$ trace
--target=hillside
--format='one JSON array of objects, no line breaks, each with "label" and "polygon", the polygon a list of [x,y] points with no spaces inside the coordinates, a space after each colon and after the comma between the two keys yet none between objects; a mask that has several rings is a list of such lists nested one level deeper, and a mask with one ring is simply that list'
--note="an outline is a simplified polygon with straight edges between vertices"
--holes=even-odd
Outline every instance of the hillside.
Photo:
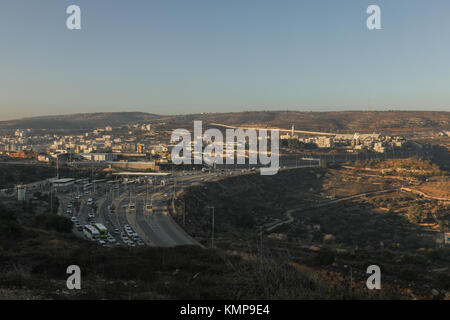
[{"label": "hillside", "polygon": [[235,113],[192,115],[191,120],[196,119],[211,122],[222,123],[232,125],[249,125],[272,126],[289,129],[294,125],[296,129],[303,130],[334,132],[355,132],[359,131],[364,132],[383,131],[402,132],[417,131],[423,129],[445,129],[450,127],[450,112],[418,111],[373,111],[369,112],[357,111],[327,112],[308,112],[286,111],[267,111],[265,112],[245,112]]},{"label": "hillside", "polygon": [[[378,294],[355,294],[350,296],[345,286],[330,288],[327,283],[316,278],[313,273],[306,271],[298,271],[285,260],[281,261],[267,258],[261,261],[227,253],[221,250],[203,249],[197,247],[153,248],[128,248],[124,247],[104,248],[70,233],[72,223],[69,219],[49,213],[45,213],[48,199],[43,198],[41,208],[12,201],[0,202],[0,299],[178,299],[313,299],[360,298],[380,298]],[[66,286],[66,267],[76,264],[82,269],[82,290],[68,290]]]},{"label": "hillside", "polygon": [[61,115],[49,116],[33,117],[0,122],[0,128],[15,128],[50,129],[90,129],[102,126],[118,126],[130,123],[148,121],[153,120],[160,117],[153,114],[140,112],[106,112],[104,113],[87,113],[81,114]]},{"label": "hillside", "polygon": [[248,125],[271,126],[289,129],[293,125],[298,129],[316,131],[339,132],[371,132],[378,131],[398,133],[405,133],[424,130],[450,130],[450,112],[424,111],[372,111],[368,112],[360,111],[318,112],[283,111],[256,111],[254,112],[214,113],[163,116],[141,112],[92,113],[28,118],[0,122],[0,128],[29,128],[40,129],[44,128],[55,129],[90,129],[109,125],[114,126],[124,125],[129,123],[156,122],[164,122],[169,128],[184,127],[191,127],[194,120],[201,120],[207,123],[213,122],[239,126]]}]

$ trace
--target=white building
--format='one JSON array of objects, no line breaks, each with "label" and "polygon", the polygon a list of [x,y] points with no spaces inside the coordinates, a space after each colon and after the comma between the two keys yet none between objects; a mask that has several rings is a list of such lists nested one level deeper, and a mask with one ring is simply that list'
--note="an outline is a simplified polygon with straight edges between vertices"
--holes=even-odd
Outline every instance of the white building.
[{"label": "white building", "polygon": [[319,148],[330,148],[334,147],[334,139],[331,137],[319,137],[316,139],[316,143]]},{"label": "white building", "polygon": [[110,153],[83,153],[79,155],[85,159],[91,161],[99,162],[108,161],[114,161],[117,157],[117,155]]}]

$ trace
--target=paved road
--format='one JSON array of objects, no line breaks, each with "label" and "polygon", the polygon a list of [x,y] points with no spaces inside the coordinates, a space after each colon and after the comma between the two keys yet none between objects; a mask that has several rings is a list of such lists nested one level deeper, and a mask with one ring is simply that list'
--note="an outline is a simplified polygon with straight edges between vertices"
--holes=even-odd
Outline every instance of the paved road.
[{"label": "paved road", "polygon": [[[128,224],[136,231],[144,242],[149,246],[164,247],[170,247],[182,245],[201,245],[187,234],[172,218],[168,213],[168,204],[172,196],[184,188],[189,186],[195,183],[199,183],[223,176],[225,174],[196,172],[197,173],[179,174],[174,174],[175,183],[162,186],[158,185],[153,186],[132,184],[126,185],[120,185],[119,189],[113,193],[104,186],[99,186],[95,195],[83,195],[81,199],[80,208],[79,212],[74,212],[82,224],[88,224],[87,215],[92,211],[92,207],[87,205],[87,198],[94,196],[98,208],[95,217],[95,221],[104,224],[112,234],[117,227],[122,234],[124,231],[123,227]],[[152,205],[152,212],[145,212],[145,204],[147,197],[147,192]],[[135,202],[136,206],[135,212],[127,210],[130,201]],[[238,175],[249,171],[248,170],[233,170],[230,175]],[[115,234],[113,234],[117,241],[122,243],[121,237]],[[116,208],[113,213],[109,210],[112,204]]]}]

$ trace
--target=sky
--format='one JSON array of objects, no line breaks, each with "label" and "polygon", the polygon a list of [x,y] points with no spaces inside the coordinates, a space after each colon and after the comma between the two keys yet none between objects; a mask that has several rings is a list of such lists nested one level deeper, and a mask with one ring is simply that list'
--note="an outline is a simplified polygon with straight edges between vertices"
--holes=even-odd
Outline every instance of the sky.
[{"label": "sky", "polygon": [[[217,0],[54,0],[0,0],[0,120],[41,115],[67,114],[85,112],[141,111],[160,114],[176,114],[262,110],[301,110],[316,111],[339,110],[450,110],[450,0]],[[66,8],[73,3],[81,8],[81,30],[68,30]],[[381,8],[381,30],[368,30],[366,8],[373,3]]]}]

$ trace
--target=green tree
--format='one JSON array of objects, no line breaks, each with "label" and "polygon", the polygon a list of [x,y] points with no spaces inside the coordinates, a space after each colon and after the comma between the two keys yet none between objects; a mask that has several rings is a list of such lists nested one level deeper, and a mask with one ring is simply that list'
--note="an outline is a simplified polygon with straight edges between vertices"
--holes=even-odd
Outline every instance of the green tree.
[{"label": "green tree", "polygon": [[418,223],[422,221],[422,218],[423,214],[421,206],[418,204],[416,203],[409,207],[407,215],[409,222],[414,223]]}]

